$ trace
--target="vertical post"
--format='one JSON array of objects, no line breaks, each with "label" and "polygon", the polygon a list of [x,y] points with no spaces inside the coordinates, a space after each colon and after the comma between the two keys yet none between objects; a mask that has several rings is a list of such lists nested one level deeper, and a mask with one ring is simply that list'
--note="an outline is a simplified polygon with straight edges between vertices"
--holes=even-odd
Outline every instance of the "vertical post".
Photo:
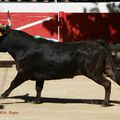
[{"label": "vertical post", "polygon": [[59,21],[59,41],[62,42],[64,41],[64,23],[65,25],[64,20],[64,12],[62,11],[60,12],[59,13],[59,17],[58,15]]},{"label": "vertical post", "polygon": [[55,3],[57,3],[57,0],[54,0]]}]

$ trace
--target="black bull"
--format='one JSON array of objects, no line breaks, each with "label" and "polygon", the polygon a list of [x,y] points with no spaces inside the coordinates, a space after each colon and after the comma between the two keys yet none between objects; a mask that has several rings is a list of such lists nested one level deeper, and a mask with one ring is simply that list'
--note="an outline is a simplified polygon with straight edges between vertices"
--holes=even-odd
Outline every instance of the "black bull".
[{"label": "black bull", "polygon": [[8,27],[7,29],[7,27],[5,28],[0,29],[0,52],[8,52],[14,59],[16,63],[16,67],[18,72],[15,78],[11,83],[10,87],[1,95],[1,98],[6,98],[11,92],[14,89],[20,85],[24,82],[28,80],[35,80],[36,82],[36,93],[37,93],[36,97],[35,102],[39,102],[41,96],[41,92],[43,88],[44,82],[44,80],[50,80],[66,78],[71,78],[77,75],[84,75],[86,76],[105,88],[105,99],[101,105],[108,106],[109,102],[111,90],[111,82],[107,79],[105,78],[103,74],[105,74],[113,80],[118,84],[120,85],[120,83],[119,79],[117,79],[115,70],[112,63],[111,52],[108,47],[108,46],[105,42],[101,41],[97,42],[85,41],[69,43],[65,43],[49,41],[45,39],[41,38],[37,40],[32,36],[28,35],[28,34],[21,31],[13,30]]}]

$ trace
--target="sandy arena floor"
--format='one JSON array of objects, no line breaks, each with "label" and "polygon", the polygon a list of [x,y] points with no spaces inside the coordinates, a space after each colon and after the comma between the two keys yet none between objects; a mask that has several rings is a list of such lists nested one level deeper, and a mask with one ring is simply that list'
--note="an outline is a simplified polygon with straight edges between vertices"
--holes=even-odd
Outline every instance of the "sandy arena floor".
[{"label": "sandy arena floor", "polygon": [[[27,96],[31,98],[35,96],[35,82],[33,81],[28,81],[24,83],[19,87],[17,88],[10,94],[9,99],[1,100],[0,99],[0,103],[4,105],[4,109],[0,109],[0,120],[120,120],[120,87],[113,82],[112,82],[111,105],[110,107],[102,107],[98,104],[104,99],[104,88],[95,83],[91,80],[83,76],[77,76],[72,79],[68,79],[52,81],[46,81],[45,84],[42,94],[43,99],[42,97],[43,103],[39,104],[25,103],[25,97]],[[0,94],[7,89],[16,74],[16,70],[14,66],[11,68],[0,68]],[[0,60],[3,59],[12,59],[7,55],[1,55],[0,53]]]}]

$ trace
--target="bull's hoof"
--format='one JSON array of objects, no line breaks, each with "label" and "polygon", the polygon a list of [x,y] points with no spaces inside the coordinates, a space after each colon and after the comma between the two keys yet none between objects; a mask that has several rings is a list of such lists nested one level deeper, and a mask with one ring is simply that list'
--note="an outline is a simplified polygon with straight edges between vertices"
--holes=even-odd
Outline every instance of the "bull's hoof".
[{"label": "bull's hoof", "polygon": [[31,103],[36,104],[41,104],[42,102],[40,98],[39,99],[37,98],[35,99],[33,99]]},{"label": "bull's hoof", "polygon": [[103,107],[109,107],[110,106],[108,102],[103,101],[101,105]]},{"label": "bull's hoof", "polygon": [[4,105],[0,104],[0,109],[4,109]]},{"label": "bull's hoof", "polygon": [[2,96],[1,94],[0,99],[7,99],[7,96]]},{"label": "bull's hoof", "polygon": [[31,100],[25,99],[25,101],[23,102],[27,103],[31,103]]}]

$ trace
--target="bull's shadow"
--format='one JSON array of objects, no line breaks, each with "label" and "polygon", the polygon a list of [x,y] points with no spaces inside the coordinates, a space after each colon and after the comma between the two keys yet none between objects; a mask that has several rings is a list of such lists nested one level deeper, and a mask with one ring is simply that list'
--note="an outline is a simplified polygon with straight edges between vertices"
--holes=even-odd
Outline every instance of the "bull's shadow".
[{"label": "bull's shadow", "polygon": [[[70,103],[74,104],[75,103],[87,104],[100,105],[103,101],[103,99],[79,99],[65,98],[56,98],[46,97],[42,97],[41,99],[41,103],[58,103],[63,104]],[[13,96],[8,98],[13,99],[19,99],[24,100],[24,104],[26,102],[32,102],[32,100],[36,97],[30,96],[28,95],[30,94],[25,94],[27,95],[19,96]],[[110,100],[110,106],[113,106],[113,104],[120,104],[120,101],[114,100]],[[15,104],[13,103],[2,103],[5,104]]]}]

